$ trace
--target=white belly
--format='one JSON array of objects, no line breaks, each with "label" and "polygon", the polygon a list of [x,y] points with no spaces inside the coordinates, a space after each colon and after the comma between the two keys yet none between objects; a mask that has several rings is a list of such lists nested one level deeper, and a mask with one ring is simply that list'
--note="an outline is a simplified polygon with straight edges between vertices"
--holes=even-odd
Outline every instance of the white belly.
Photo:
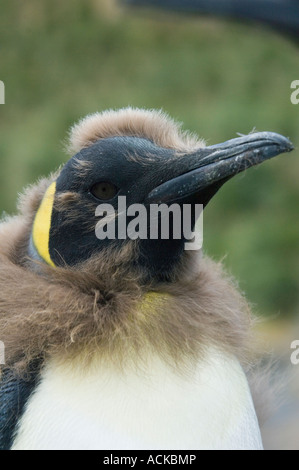
[{"label": "white belly", "polygon": [[13,448],[17,450],[74,450],[78,449],[91,450],[139,449],[146,450],[262,449],[261,436],[251,396],[245,375],[235,358],[225,357],[215,351],[211,351],[204,362],[186,376],[176,374],[163,363],[158,360],[152,360],[145,370],[140,369],[124,373],[102,366],[94,367],[83,374],[82,369],[52,362],[45,371],[41,383],[30,400],[20,424]]}]

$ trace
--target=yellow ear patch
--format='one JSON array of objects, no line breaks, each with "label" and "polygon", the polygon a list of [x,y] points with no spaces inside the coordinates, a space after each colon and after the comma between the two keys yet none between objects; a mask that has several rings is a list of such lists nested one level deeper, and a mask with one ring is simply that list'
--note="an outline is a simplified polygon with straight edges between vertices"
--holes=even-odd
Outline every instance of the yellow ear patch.
[{"label": "yellow ear patch", "polygon": [[56,182],[51,184],[46,192],[44,197],[38,210],[34,221],[33,228],[32,237],[34,245],[40,257],[49,265],[54,267],[55,265],[51,259],[49,251],[49,245],[51,224],[52,214],[56,189]]}]

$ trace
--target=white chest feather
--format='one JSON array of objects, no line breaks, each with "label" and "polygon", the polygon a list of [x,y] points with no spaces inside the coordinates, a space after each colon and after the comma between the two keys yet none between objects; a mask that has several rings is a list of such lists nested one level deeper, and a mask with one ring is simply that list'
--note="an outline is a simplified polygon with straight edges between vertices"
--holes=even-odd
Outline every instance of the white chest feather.
[{"label": "white chest feather", "polygon": [[14,449],[39,450],[84,449],[88,450],[141,449],[163,450],[218,449],[262,449],[261,435],[246,378],[237,361],[213,351],[209,353],[206,361],[185,377],[176,374],[160,361],[154,359],[146,369],[124,373],[106,367],[94,368],[83,375],[78,369],[52,363],[46,369],[41,382],[28,404],[20,425],[14,444]]}]

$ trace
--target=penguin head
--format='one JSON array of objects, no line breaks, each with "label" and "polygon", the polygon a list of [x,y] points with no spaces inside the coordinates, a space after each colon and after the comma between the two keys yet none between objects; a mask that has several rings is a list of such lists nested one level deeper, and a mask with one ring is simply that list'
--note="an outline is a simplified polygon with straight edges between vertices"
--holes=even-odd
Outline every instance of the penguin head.
[{"label": "penguin head", "polygon": [[[151,217],[146,218],[146,234],[138,239],[128,237],[130,223],[134,223],[136,204],[145,208],[147,215],[153,205],[163,205],[167,207],[174,204],[183,209],[187,204],[194,208],[197,203],[206,206],[223,184],[235,175],[283,152],[292,151],[292,145],[288,139],[273,133],[259,133],[237,138],[221,144],[207,147],[204,142],[182,131],[179,125],[160,112],[129,109],[110,111],[89,116],[77,124],[71,131],[69,147],[73,156],[66,164],[47,190],[35,215],[29,245],[29,255],[54,267],[64,266],[77,267],[106,251],[119,250],[128,245],[134,246],[134,259],[130,259],[131,266],[152,280],[167,281],[182,260],[186,240],[183,229],[179,238],[170,227],[168,237],[163,237],[159,228],[163,217],[160,212],[155,222],[158,227],[158,236],[151,237]],[[97,229],[103,233],[106,216],[111,218],[108,224],[115,235],[105,238],[97,236]],[[191,225],[193,230],[196,220],[195,212],[191,214]],[[125,212],[127,217],[119,223]]]}]

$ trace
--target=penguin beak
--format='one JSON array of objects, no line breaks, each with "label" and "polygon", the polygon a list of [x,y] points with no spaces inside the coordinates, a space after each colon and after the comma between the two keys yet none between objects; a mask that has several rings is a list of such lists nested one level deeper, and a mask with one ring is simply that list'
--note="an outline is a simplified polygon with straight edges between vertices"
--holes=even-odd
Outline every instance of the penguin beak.
[{"label": "penguin beak", "polygon": [[[184,155],[173,160],[171,164],[170,174],[177,174],[169,180],[164,182],[150,192],[147,199],[147,203],[154,204],[194,201],[205,206],[222,185],[234,176],[253,166],[257,165],[282,153],[291,152],[294,148],[292,143],[286,138],[275,133],[265,132],[252,134],[228,141],[224,143],[200,149],[196,153]],[[174,171],[174,166],[178,167]]]}]

